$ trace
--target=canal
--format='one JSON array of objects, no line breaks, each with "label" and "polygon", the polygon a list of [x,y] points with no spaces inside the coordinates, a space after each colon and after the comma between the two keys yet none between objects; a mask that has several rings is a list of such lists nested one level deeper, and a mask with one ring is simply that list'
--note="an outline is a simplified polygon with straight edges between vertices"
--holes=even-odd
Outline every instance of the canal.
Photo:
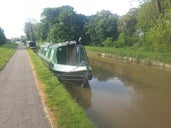
[{"label": "canal", "polygon": [[91,65],[93,69],[93,79],[88,82],[87,85],[82,88],[81,89],[80,84],[71,82],[73,83],[67,82],[66,87],[67,89],[73,97],[85,110],[89,118],[94,121],[98,128],[171,128],[171,71],[162,68],[156,67],[140,64],[125,62],[122,61],[90,54],[89,59]]}]

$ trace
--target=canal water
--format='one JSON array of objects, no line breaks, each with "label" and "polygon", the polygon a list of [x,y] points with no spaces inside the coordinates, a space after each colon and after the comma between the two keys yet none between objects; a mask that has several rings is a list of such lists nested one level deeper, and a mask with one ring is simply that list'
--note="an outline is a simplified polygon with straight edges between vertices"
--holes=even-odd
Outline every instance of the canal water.
[{"label": "canal water", "polygon": [[87,85],[82,88],[78,83],[73,83],[68,82],[66,85],[67,90],[70,92],[73,97],[85,110],[89,118],[94,121],[98,128],[171,128],[171,71],[166,69],[145,65],[126,62],[121,61],[110,58],[106,58],[99,56],[94,55],[90,54],[89,59],[90,63],[93,69],[93,79],[88,82]]}]

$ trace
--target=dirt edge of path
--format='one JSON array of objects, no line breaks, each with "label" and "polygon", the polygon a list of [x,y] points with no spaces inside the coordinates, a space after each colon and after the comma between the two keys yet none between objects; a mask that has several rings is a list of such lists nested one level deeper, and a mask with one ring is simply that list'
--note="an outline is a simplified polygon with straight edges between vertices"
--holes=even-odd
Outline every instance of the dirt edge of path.
[{"label": "dirt edge of path", "polygon": [[59,128],[56,126],[55,117],[52,111],[51,110],[46,104],[45,99],[46,101],[46,96],[44,92],[44,85],[38,78],[36,74],[34,66],[27,50],[27,54],[29,61],[32,71],[32,72],[34,76],[37,89],[40,96],[43,107],[44,113],[45,111],[46,116],[48,119],[51,126],[51,128]]}]

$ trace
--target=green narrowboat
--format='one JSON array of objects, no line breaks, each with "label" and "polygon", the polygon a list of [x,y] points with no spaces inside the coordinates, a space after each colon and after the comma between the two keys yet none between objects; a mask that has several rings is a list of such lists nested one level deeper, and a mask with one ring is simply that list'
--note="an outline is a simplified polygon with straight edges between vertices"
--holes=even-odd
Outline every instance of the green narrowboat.
[{"label": "green narrowboat", "polygon": [[48,43],[41,45],[38,54],[44,61],[46,65],[47,66],[51,69],[50,70],[54,71],[55,73],[60,79],[65,80],[85,80],[83,81],[91,80],[92,78],[92,69],[89,63],[88,59],[84,46],[81,44],[77,44],[77,42],[75,41],[68,41],[64,42],[56,44],[52,44]]}]

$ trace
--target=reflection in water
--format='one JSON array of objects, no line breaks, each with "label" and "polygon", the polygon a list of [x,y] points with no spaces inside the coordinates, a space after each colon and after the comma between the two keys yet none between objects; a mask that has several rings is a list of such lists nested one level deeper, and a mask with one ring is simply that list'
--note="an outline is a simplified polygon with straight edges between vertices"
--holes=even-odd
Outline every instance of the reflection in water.
[{"label": "reflection in water", "polygon": [[66,85],[69,91],[82,107],[84,107],[88,116],[97,124],[98,128],[162,128],[170,128],[171,116],[171,71],[165,71],[165,70],[140,64],[126,63],[116,60],[108,58],[104,58],[92,55],[89,55],[89,60],[93,68],[94,78],[89,82],[89,86],[83,88],[69,84]]},{"label": "reflection in water", "polygon": [[122,117],[124,113],[124,110],[130,109],[132,104],[132,99],[135,94],[135,92],[132,87],[125,87],[125,86],[117,77],[115,78],[111,78],[106,81],[100,81],[95,78],[91,81],[90,82],[92,92],[92,105],[88,110],[87,112],[88,116],[94,120],[99,128],[114,128],[119,126],[119,122]]},{"label": "reflection in water", "polygon": [[73,82],[67,81],[63,81],[63,83],[68,91],[72,96],[79,104],[81,106],[86,109],[88,109],[91,105],[91,91],[89,83],[87,83],[83,86],[85,87],[81,87],[82,82],[74,81],[76,82],[71,81]]}]

